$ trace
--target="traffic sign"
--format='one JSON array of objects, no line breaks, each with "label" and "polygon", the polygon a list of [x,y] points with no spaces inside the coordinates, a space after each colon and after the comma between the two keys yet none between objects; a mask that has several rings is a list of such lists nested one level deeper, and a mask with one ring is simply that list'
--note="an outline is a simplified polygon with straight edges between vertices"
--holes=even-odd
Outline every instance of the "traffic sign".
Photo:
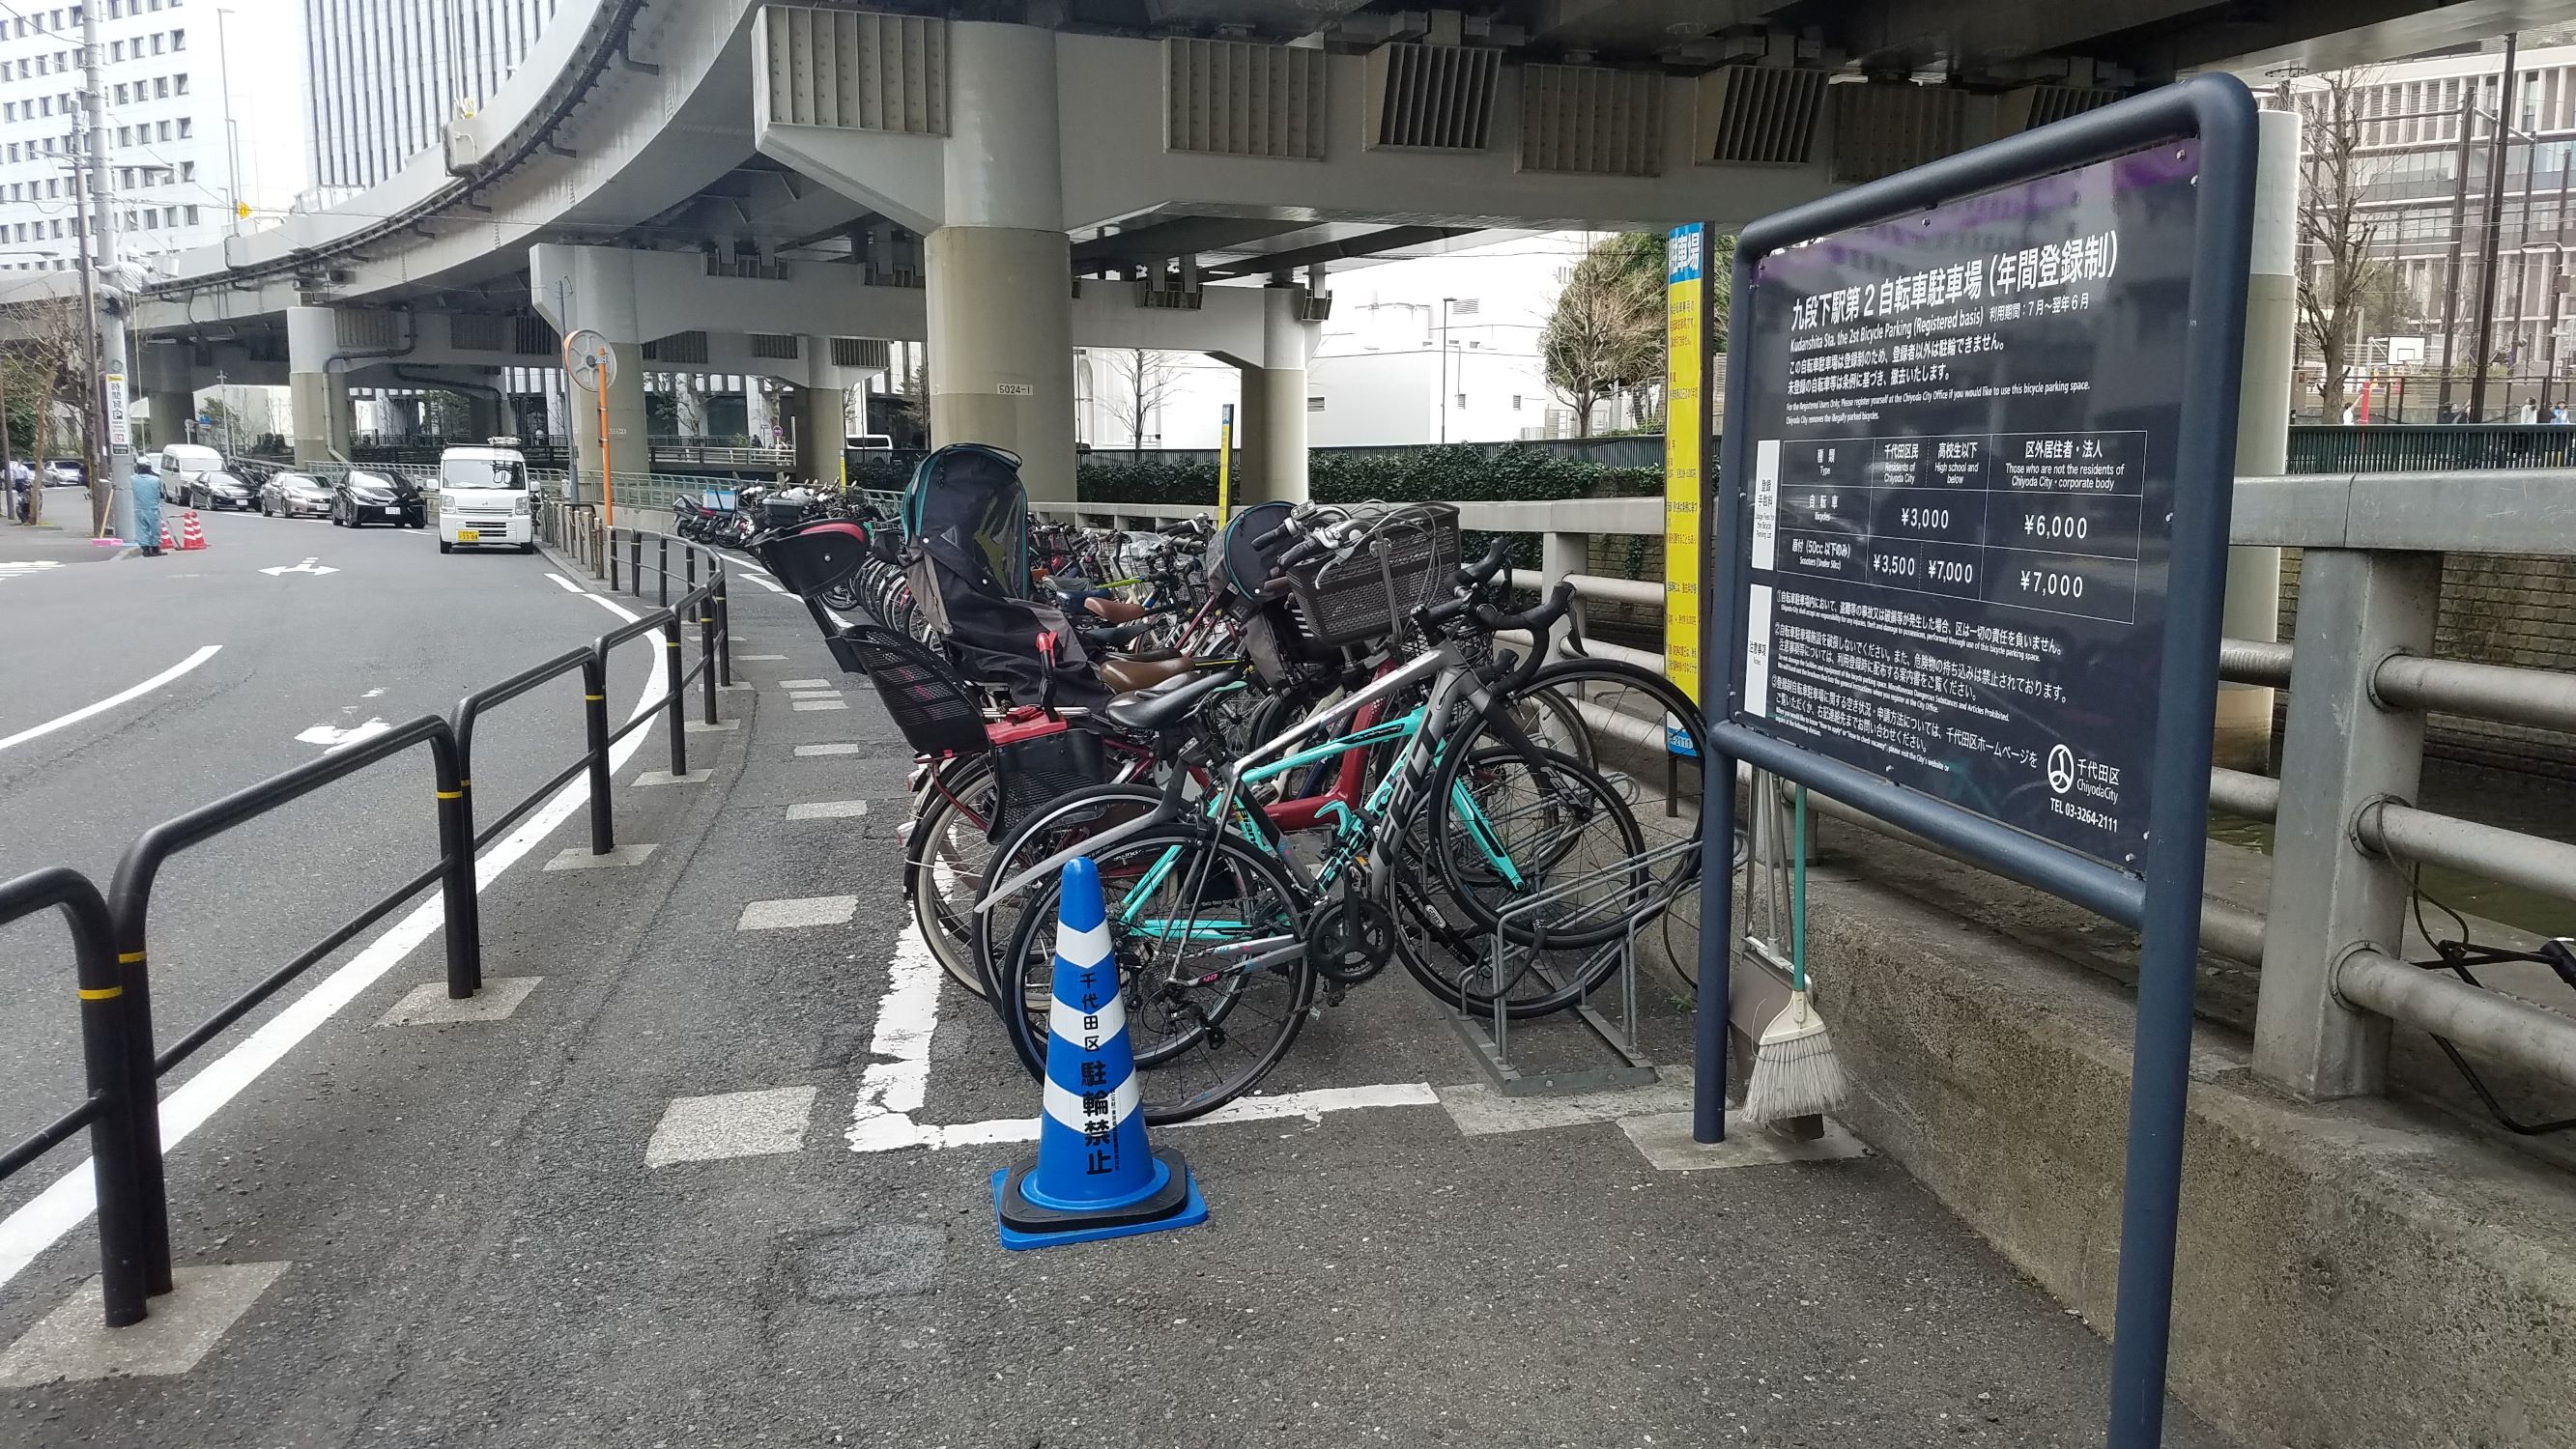
[{"label": "traffic sign", "polygon": [[614,348],[602,334],[595,330],[586,328],[577,330],[565,338],[563,354],[565,370],[587,390],[600,391],[614,384],[617,372],[617,360]]}]

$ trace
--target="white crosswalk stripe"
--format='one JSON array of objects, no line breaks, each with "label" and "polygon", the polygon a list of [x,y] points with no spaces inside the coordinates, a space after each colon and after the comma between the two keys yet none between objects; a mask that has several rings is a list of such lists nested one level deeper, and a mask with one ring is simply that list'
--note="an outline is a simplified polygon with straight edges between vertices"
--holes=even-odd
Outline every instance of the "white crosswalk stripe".
[{"label": "white crosswalk stripe", "polygon": [[0,583],[11,579],[58,568],[63,565],[58,560],[36,560],[32,561],[0,562]]}]

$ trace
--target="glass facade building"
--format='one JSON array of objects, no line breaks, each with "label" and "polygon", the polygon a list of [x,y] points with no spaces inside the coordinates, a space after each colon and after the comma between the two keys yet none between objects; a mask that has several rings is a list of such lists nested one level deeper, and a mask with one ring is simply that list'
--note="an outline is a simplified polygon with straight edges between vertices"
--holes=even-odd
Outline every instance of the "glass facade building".
[{"label": "glass facade building", "polygon": [[318,200],[326,202],[383,182],[421,152],[439,146],[445,121],[459,103],[482,106],[514,69],[557,8],[557,0],[301,0],[310,177]]}]

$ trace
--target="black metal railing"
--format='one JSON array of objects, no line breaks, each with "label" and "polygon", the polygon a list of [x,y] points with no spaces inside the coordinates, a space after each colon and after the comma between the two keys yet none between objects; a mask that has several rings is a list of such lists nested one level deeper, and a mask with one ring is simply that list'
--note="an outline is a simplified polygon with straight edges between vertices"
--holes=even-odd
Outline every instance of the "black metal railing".
[{"label": "black metal railing", "polygon": [[[97,1190],[103,1300],[108,1327],[126,1326],[147,1316],[147,1298],[171,1291],[172,1261],[160,1132],[158,1080],[288,985],[435,883],[440,889],[448,996],[470,998],[482,985],[480,914],[474,864],[480,849],[585,774],[592,851],[603,854],[616,848],[610,757],[616,743],[662,718],[668,725],[671,773],[687,775],[687,687],[702,680],[706,721],[718,723],[718,689],[729,674],[725,575],[721,558],[701,544],[622,529],[584,532],[593,561],[629,551],[624,578],[641,601],[644,542],[653,539],[662,604],[591,641],[462,698],[447,716],[424,715],[151,827],[126,849],[104,896],[81,872],[51,866],[0,883],[0,925],[58,908],[72,930],[88,1091],[82,1102],[0,1155],[0,1181],[25,1168],[85,1128],[90,1130]],[[168,859],[359,772],[418,748],[430,753],[437,859],[156,1052],[151,1006],[149,943],[154,887]],[[471,780],[474,744],[486,713],[570,674],[582,681],[585,746],[582,755],[478,829]],[[620,643],[659,634],[664,701],[611,730],[605,708],[610,655]],[[684,634],[693,621],[701,637],[698,662],[684,662]],[[672,545],[681,552],[682,592],[670,595]]]}]

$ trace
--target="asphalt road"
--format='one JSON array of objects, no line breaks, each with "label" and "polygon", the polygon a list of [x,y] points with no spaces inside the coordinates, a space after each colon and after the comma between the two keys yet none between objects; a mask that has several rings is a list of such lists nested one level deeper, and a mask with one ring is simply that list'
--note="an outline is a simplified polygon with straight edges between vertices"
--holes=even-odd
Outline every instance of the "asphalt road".
[{"label": "asphalt road", "polygon": [[[502,1020],[415,1027],[381,1019],[437,966],[425,950],[373,983],[170,1158],[173,1246],[182,1271],[232,1268],[262,1285],[190,1370],[170,1377],[22,1377],[0,1392],[0,1443],[280,1446],[1174,1446],[1441,1445],[1548,1449],[1733,1444],[1849,1449],[2100,1444],[2109,1350],[1885,1158],[1663,1172],[1600,1110],[1510,1123],[1433,1000],[1392,971],[1310,1026],[1245,1120],[1198,1123],[1157,1139],[1189,1154],[1212,1210],[1201,1228],[1017,1255],[996,1243],[989,1175],[1029,1150],[1007,1131],[1037,1100],[985,1009],[906,951],[896,838],[908,752],[865,685],[838,674],[800,611],[750,580],[736,590],[737,730],[692,737],[707,783],[623,792],[620,838],[658,846],[635,867],[503,874],[484,895],[490,977],[541,977]],[[0,1346],[15,1343],[95,1269],[87,1230],[69,1233],[0,1290]],[[1647,983],[1644,1044],[1662,1062],[1687,1060],[1688,1000],[1668,981]],[[1562,1020],[1514,1034],[1525,1064],[1592,1051]],[[826,901],[810,926],[744,930],[746,904]],[[2220,1449],[2224,1442],[2174,1405],[2166,1444]],[[664,1150],[675,1121],[718,1119],[692,1152]],[[1280,1092],[1368,1095],[1330,1108]]]},{"label": "asphalt road", "polygon": [[[498,552],[440,555],[429,532],[206,514],[206,550],[0,571],[0,878],[49,864],[70,864],[106,888],[122,850],[148,826],[323,754],[337,738],[449,709],[460,695],[591,639],[621,620],[547,576],[559,567],[545,558]],[[160,876],[149,927],[156,1027],[166,1042],[435,858],[429,756],[415,749],[179,857]],[[52,915],[0,928],[0,1119],[0,1140],[14,1141],[78,1100],[80,1059],[67,939]],[[488,818],[569,761],[583,747],[578,681],[570,678],[497,713],[476,743],[476,794]],[[636,643],[621,656],[610,711],[621,721],[642,689],[654,649]],[[194,661],[193,666],[140,696],[30,738],[24,735]],[[0,1188],[1,1212],[56,1175],[51,1161]],[[64,489],[48,502],[69,511],[79,495]]]}]

